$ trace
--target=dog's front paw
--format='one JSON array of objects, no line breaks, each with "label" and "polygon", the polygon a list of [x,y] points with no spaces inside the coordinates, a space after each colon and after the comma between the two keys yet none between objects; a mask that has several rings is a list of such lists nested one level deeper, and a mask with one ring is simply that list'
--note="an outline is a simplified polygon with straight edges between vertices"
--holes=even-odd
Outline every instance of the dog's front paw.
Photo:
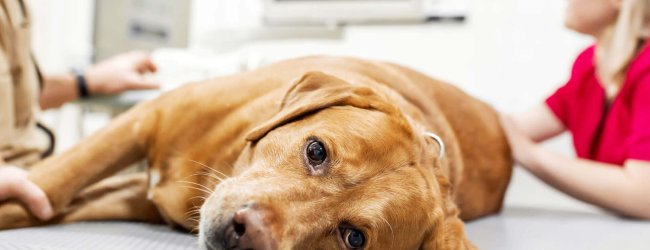
[{"label": "dog's front paw", "polygon": [[5,202],[0,204],[0,230],[27,227],[45,224],[45,222],[41,221],[32,215],[26,210],[24,206],[17,202]]}]

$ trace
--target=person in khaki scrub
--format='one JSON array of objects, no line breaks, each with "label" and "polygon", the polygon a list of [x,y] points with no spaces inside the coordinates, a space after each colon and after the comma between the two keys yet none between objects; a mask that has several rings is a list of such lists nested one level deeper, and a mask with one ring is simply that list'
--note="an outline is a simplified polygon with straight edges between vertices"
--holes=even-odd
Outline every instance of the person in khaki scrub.
[{"label": "person in khaki scrub", "polygon": [[0,201],[15,198],[25,203],[36,216],[42,219],[47,219],[53,215],[48,199],[42,190],[30,181],[24,169],[53,153],[54,135],[39,122],[38,116],[41,109],[53,108],[78,98],[98,94],[104,95],[119,93],[126,90],[158,88],[157,84],[144,78],[142,74],[156,71],[156,67],[152,62],[148,54],[144,52],[133,52],[122,54],[90,67],[84,74],[45,75],[40,72],[31,53],[30,42],[30,13],[24,0],[0,0]]}]

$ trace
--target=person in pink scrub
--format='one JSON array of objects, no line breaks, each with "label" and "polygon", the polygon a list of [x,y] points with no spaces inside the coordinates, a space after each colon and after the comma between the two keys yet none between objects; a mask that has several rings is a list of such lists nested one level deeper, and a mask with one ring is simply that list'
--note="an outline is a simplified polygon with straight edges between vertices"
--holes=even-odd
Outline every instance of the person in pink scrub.
[{"label": "person in pink scrub", "polygon": [[[502,116],[502,123],[513,151],[513,156],[521,166],[548,184],[569,195],[619,215],[641,219],[650,219],[650,44],[646,41],[650,34],[650,0],[569,0],[566,23],[570,29],[593,37],[596,43],[582,52],[575,61],[570,79],[542,104],[522,114]],[[578,158],[567,157],[541,147],[539,143],[560,134],[567,130],[572,134],[573,142]]]}]

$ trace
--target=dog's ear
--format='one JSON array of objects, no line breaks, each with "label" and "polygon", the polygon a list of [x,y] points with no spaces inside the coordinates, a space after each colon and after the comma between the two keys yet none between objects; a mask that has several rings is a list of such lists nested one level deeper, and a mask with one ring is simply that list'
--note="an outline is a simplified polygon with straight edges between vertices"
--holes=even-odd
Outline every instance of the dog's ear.
[{"label": "dog's ear", "polygon": [[257,141],[266,135],[269,131],[288,123],[304,115],[333,106],[352,106],[365,109],[374,109],[389,112],[394,109],[386,100],[370,88],[351,84],[337,77],[320,72],[307,72],[290,87],[282,101],[281,108],[279,112],[266,122],[250,131],[246,138],[249,141]]},{"label": "dog's ear", "polygon": [[464,223],[457,217],[452,218],[442,218],[427,231],[424,239],[419,249],[422,250],[472,250],[477,248],[474,245],[470,243],[465,234],[464,229]]},{"label": "dog's ear", "polygon": [[439,208],[432,212],[434,215],[430,217],[434,219],[430,223],[429,228],[425,233],[424,238],[420,246],[420,250],[444,250],[449,249],[470,250],[477,249],[469,241],[465,233],[463,221],[459,218],[459,211],[455,203],[452,198],[451,191],[451,186],[447,178],[442,175],[439,171],[435,171],[435,177],[440,188],[442,205]]}]

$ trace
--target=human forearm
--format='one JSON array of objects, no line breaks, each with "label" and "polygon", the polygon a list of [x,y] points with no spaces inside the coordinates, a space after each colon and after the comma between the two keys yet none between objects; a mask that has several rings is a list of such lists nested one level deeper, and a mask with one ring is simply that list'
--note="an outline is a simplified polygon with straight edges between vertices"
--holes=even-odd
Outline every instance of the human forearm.
[{"label": "human forearm", "polygon": [[535,150],[533,161],[525,166],[531,172],[550,185],[576,198],[624,215],[646,219],[650,219],[650,187],[647,170],[639,170],[646,166],[633,168],[629,166],[623,167],[593,161],[569,158],[538,146]]},{"label": "human forearm", "polygon": [[42,109],[56,108],[60,106],[69,101],[76,100],[79,96],[76,84],[76,77],[72,74],[62,74],[58,75],[45,75],[43,81],[44,79],[43,89],[40,98],[39,102]]},{"label": "human forearm", "polygon": [[540,142],[553,137],[565,131],[566,129],[559,119],[555,116],[549,107],[545,104],[541,104],[530,109],[526,112],[518,114],[512,117],[513,123],[530,139],[535,142]]},{"label": "human forearm", "polygon": [[[84,80],[80,86],[85,86],[86,94],[91,95],[107,95],[118,94],[127,90],[154,89],[160,87],[156,81],[145,76],[146,73],[154,73],[157,69],[154,63],[152,62],[149,54],[144,52],[130,52],[112,58],[89,67],[84,74]],[[64,74],[60,75],[46,75],[44,78],[44,87],[39,101],[40,105],[43,109],[58,107],[67,102],[77,99],[84,88],[77,85],[77,77],[72,74]]]}]

